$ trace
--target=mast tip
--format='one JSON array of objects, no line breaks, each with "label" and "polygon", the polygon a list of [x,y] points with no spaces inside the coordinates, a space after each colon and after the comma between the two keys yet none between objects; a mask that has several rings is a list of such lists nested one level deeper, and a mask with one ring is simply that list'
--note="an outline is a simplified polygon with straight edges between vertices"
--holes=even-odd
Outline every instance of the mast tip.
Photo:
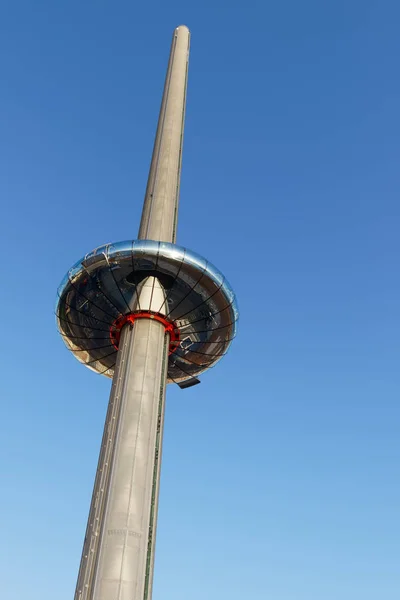
[{"label": "mast tip", "polygon": [[185,25],[182,24],[182,25],[177,26],[175,29],[175,33],[178,33],[180,31],[184,31],[190,34],[190,32],[189,28]]}]

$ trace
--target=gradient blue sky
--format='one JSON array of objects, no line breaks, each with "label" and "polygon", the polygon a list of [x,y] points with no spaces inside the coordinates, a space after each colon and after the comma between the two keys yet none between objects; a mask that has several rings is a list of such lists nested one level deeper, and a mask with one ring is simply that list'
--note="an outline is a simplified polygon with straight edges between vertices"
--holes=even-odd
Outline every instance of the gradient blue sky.
[{"label": "gradient blue sky", "polygon": [[172,31],[181,22],[192,28],[192,44],[178,242],[206,256],[224,272],[237,292],[241,313],[238,336],[228,356],[192,390],[168,389],[154,600],[398,600],[400,593],[399,288],[400,86],[398,73],[400,4],[394,0],[320,0],[171,2],[10,0],[2,3],[0,18],[0,164],[1,238],[3,247],[1,308],[3,336],[0,439],[2,491],[0,561],[1,597],[5,600],[72,600],[110,384],[81,366],[67,351],[56,333],[53,311],[57,287],[68,267],[99,244],[136,237]]}]

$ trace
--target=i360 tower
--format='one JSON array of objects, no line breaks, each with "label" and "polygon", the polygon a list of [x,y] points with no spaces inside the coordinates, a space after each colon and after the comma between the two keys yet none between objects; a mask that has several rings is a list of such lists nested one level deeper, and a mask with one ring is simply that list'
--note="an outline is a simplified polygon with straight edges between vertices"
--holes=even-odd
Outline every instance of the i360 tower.
[{"label": "i360 tower", "polygon": [[199,383],[198,376],[217,362],[226,352],[235,334],[237,315],[235,296],[223,275],[204,258],[175,244],[176,234],[187,82],[190,33],[186,26],[179,26],[174,33],[139,231],[137,240],[103,245],[89,253],[69,270],[58,289],[57,320],[59,330],[68,348],[83,364],[113,380],[74,600],[151,600],[166,386],[176,382],[182,389]]}]

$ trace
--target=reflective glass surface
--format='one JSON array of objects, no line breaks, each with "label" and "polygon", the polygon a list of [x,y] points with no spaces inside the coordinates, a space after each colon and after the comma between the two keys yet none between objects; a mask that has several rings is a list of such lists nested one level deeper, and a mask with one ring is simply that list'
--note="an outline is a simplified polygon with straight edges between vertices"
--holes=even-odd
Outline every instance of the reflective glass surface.
[{"label": "reflective glass surface", "polygon": [[112,378],[117,352],[110,338],[110,329],[115,321],[121,316],[141,309],[138,297],[138,288],[147,277],[157,277],[165,291],[166,299],[153,310],[163,313],[176,324],[180,333],[180,345],[169,358],[168,382],[180,382],[198,375],[215,364],[226,352],[235,335],[238,314],[234,292],[220,271],[202,257],[184,248],[169,243],[146,240],[120,242],[99,247],[79,261],[71,268],[58,289],[57,324],[64,341],[80,362],[97,372]]}]

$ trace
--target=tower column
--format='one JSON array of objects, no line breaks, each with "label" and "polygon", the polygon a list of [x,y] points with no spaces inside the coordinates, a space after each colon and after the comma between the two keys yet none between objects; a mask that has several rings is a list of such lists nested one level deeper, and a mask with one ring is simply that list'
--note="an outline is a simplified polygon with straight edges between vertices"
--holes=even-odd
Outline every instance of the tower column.
[{"label": "tower column", "polygon": [[[151,600],[162,438],[169,349],[169,336],[162,323],[149,317],[136,320],[132,326],[127,324],[122,328],[111,393],[75,596],[75,600]],[[179,26],[174,32],[139,233],[139,239],[175,242],[176,232],[186,95],[188,58],[190,33],[186,26]],[[163,307],[168,314],[165,293],[158,279],[150,275],[140,286],[138,307],[142,310],[156,311]]]},{"label": "tower column", "polygon": [[187,26],[180,26],[175,29],[173,36],[166,78],[148,180],[138,238],[170,242],[176,242],[176,236],[183,140],[190,39],[190,34]]},{"label": "tower column", "polygon": [[103,443],[106,447],[98,467],[98,484],[95,488],[82,561],[75,598],[82,600],[147,600],[152,585],[156,517],[157,513],[159,480],[169,340],[161,323],[147,318],[136,322],[133,327],[126,325],[121,332],[120,346],[110,400],[110,406]]}]

